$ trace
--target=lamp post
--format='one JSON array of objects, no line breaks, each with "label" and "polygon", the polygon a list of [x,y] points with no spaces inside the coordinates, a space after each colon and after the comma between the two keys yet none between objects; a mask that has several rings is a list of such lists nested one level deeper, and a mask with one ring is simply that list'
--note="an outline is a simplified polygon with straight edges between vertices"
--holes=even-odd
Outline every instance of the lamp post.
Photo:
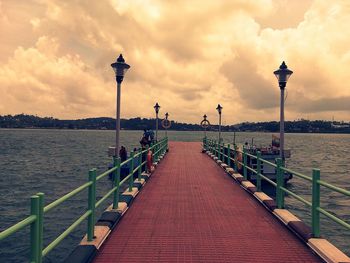
[{"label": "lamp post", "polygon": [[120,54],[120,55],[116,61],[117,62],[110,64],[113,69],[115,73],[117,85],[116,106],[116,131],[115,152],[115,157],[119,157],[119,149],[120,119],[120,102],[121,88],[121,84],[125,75],[125,74],[130,67],[130,65],[126,64],[122,54]]},{"label": "lamp post", "polygon": [[157,103],[159,102],[157,102],[154,107],[156,114],[156,141],[158,141],[158,115],[160,107],[161,106]]},{"label": "lamp post", "polygon": [[221,143],[221,115],[223,107],[219,104],[218,105],[216,109],[218,111],[219,115],[219,143]]},{"label": "lamp post", "polygon": [[283,61],[278,70],[277,70],[273,72],[277,78],[281,92],[280,99],[280,157],[284,162],[284,99],[285,95],[284,94],[286,84],[289,78],[293,73],[293,71],[289,70],[287,66],[284,61]]}]

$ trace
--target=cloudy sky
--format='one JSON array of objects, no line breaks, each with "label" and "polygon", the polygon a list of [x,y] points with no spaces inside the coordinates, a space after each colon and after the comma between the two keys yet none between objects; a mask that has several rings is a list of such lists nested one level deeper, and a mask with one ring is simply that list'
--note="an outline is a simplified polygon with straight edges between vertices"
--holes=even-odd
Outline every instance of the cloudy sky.
[{"label": "cloudy sky", "polygon": [[69,119],[103,116],[115,117],[115,100],[116,86],[111,64],[121,52],[131,67],[122,85],[122,118],[154,116],[153,106],[157,101],[161,106],[161,115],[168,111],[173,120],[197,123],[205,112],[213,123],[217,118],[216,107],[219,102],[223,107],[223,123],[228,124],[246,121],[279,120],[279,88],[273,72],[285,60],[289,68],[294,71],[287,85],[286,120],[292,120],[300,118],[350,120],[350,1],[346,0],[214,0],[98,0],[0,0],[0,115],[23,113]]}]

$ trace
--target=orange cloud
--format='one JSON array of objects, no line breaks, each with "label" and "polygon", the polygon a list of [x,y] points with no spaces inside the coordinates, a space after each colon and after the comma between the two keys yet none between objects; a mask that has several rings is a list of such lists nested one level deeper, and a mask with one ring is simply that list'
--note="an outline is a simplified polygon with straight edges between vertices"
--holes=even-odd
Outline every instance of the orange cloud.
[{"label": "orange cloud", "polygon": [[94,1],[72,1],[64,2],[57,0],[0,2],[0,34],[7,36],[0,45],[0,91],[3,95],[0,99],[0,114],[28,113],[66,118],[78,118],[96,116],[115,116],[115,81],[110,65],[121,52],[131,67],[122,86],[122,117],[150,117],[154,115],[153,106],[156,101],[178,121],[198,122],[205,112],[212,120],[217,119],[215,108],[219,102],[224,106],[223,117],[226,123],[245,121],[278,119],[279,93],[277,82],[272,73],[284,59],[294,72],[287,86],[286,117],[292,119],[308,116],[314,118],[329,118],[333,115],[348,120],[348,107],[344,106],[350,96],[350,90],[345,83],[350,72],[347,66],[350,61],[349,36],[350,4],[343,0],[334,1],[314,0],[305,1],[301,5],[282,0],[238,1],[170,1],[148,0],[120,1],[116,0]]}]

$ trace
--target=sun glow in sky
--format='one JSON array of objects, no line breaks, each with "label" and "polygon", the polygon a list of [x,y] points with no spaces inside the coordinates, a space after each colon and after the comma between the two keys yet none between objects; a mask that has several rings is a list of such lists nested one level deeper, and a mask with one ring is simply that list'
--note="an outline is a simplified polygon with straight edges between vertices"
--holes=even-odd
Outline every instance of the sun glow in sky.
[{"label": "sun glow in sky", "polygon": [[276,78],[272,72],[277,69],[283,60],[294,73],[287,84],[286,119],[292,120],[300,118],[350,120],[350,1],[346,0],[225,0],[219,1],[187,0],[104,0],[98,1],[76,0],[0,0],[0,115],[23,113],[67,119],[108,116],[115,117],[116,83],[111,65],[122,52],[127,63],[131,65],[122,85],[122,117],[154,117],[153,105],[157,102],[161,105],[160,115],[169,112],[170,118],[178,121],[199,123],[205,113],[212,122],[217,119],[216,107],[219,102],[223,107],[223,123],[227,124],[250,121],[279,120],[279,90]]}]

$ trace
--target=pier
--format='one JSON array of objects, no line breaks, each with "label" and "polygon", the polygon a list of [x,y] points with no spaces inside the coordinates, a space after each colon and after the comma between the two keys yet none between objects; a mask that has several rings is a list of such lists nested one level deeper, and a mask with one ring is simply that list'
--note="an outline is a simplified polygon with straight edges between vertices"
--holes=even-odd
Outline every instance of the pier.
[{"label": "pier", "polygon": [[[169,142],[166,137],[146,149],[140,149],[130,154],[130,158],[122,162],[119,157],[114,159],[114,167],[100,174],[94,169],[90,169],[88,182],[49,204],[45,205],[43,192],[31,197],[31,212],[28,217],[0,233],[0,241],[26,227],[30,227],[30,262],[38,263],[80,225],[87,223],[86,234],[79,244],[61,260],[66,263],[107,262],[343,262],[350,262],[350,258],[321,236],[320,213],[349,230],[350,225],[321,207],[320,200],[320,186],[350,197],[350,191],[332,185],[320,180],[320,170],[314,169],[311,177],[293,171],[283,166],[283,162],[277,158],[275,163],[262,159],[260,151],[255,155],[237,147],[204,138],[202,142]],[[84,190],[88,189],[87,210],[54,240],[44,247],[43,243],[45,215]],[[290,191],[284,184],[283,175],[286,171],[311,183],[312,201],[307,200]],[[284,197],[287,193],[310,208],[312,216],[312,225],[308,225],[285,208]],[[112,175],[113,186],[103,197],[97,200],[96,189],[102,178]],[[276,181],[269,179],[262,173],[262,164],[273,166],[276,170]],[[276,197],[271,197],[262,192],[262,180],[270,184],[276,189]],[[256,167],[250,167],[247,162],[247,157],[256,159]],[[150,168],[146,156],[149,152],[153,153],[152,165]],[[121,179],[121,169],[128,166],[129,173]],[[97,207],[108,207],[100,216],[96,214]],[[249,174],[255,174],[256,178],[254,182],[249,180]],[[242,154],[242,160],[236,157]]]},{"label": "pier", "polygon": [[214,162],[206,155],[201,152],[201,143],[175,142],[170,144],[170,151],[150,179],[138,196],[128,212],[99,251],[94,262],[282,262],[314,262],[323,262],[315,255],[259,203],[237,184]]}]

